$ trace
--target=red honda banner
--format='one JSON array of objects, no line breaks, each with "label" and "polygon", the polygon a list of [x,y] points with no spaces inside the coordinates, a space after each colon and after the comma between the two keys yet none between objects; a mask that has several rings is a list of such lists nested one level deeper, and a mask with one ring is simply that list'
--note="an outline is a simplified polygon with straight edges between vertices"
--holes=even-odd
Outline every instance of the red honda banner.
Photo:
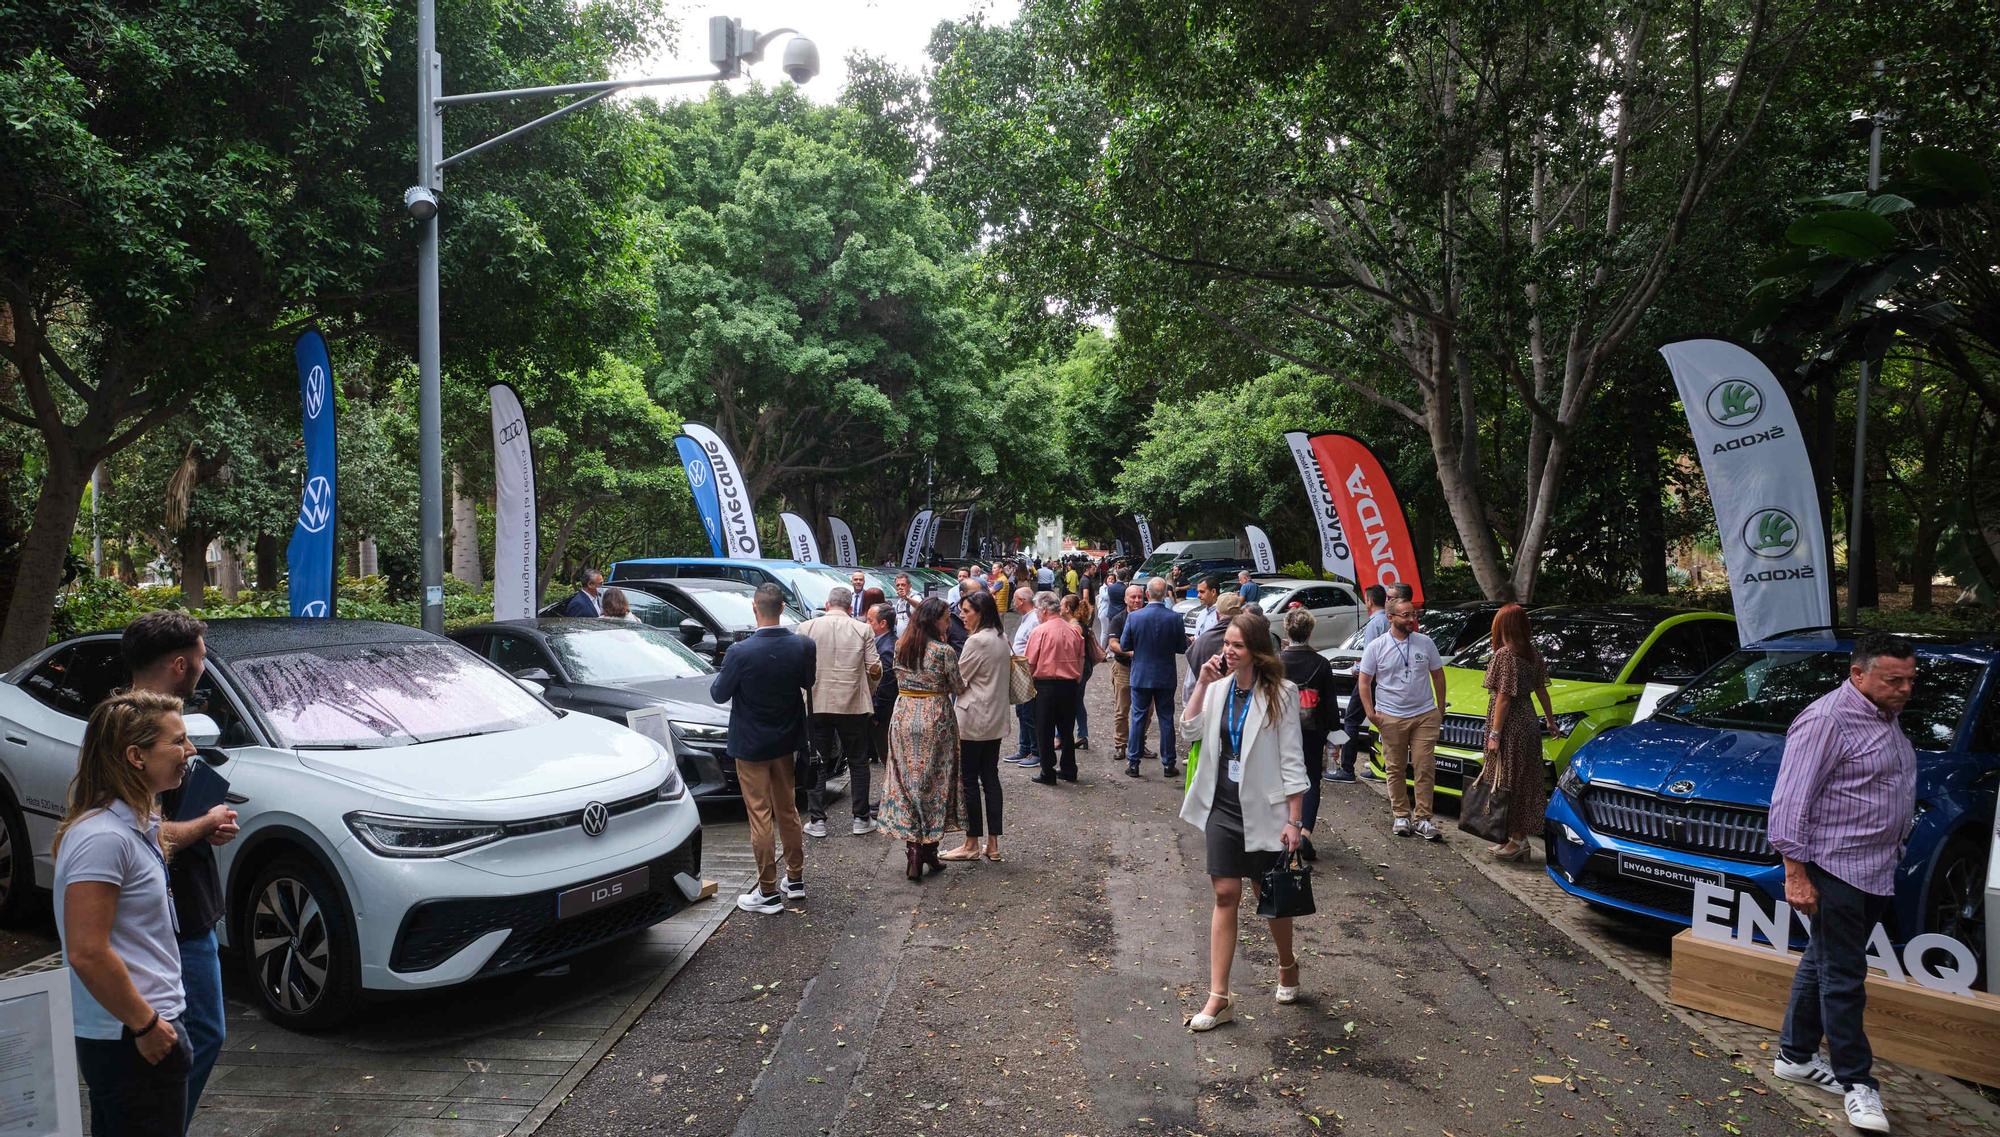
[{"label": "red honda banner", "polygon": [[1357,585],[1407,583],[1412,590],[1414,603],[1423,604],[1424,594],[1419,564],[1404,511],[1387,472],[1366,444],[1349,434],[1330,432],[1311,435],[1309,442],[1333,501],[1353,557]]}]

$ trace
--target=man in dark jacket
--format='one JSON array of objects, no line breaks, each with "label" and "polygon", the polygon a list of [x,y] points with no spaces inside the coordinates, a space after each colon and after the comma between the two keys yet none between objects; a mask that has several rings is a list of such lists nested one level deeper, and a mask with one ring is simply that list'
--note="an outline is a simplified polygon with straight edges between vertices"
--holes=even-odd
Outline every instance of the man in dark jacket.
[{"label": "man in dark jacket", "polygon": [[[881,663],[881,675],[874,690],[871,743],[871,762],[885,763],[888,752],[888,729],[898,692],[894,661],[896,637],[897,614],[891,603],[882,603],[870,608],[868,622],[874,634],[874,646]],[[871,806],[871,818],[879,814],[879,806]]]},{"label": "man in dark jacket", "polygon": [[[812,640],[792,633],[778,624],[786,603],[783,590],[768,582],[758,588],[752,601],[757,631],[730,648],[710,689],[713,700],[730,705],[728,745],[746,810],[759,877],[758,885],[738,898],[739,909],[768,914],[783,912],[786,899],[803,899],[804,836],[795,798],[794,755],[806,744],[806,697],[816,678],[816,647]],[[775,853],[774,826],[783,846],[787,872],[780,892]]]},{"label": "man in dark jacket", "polygon": [[1149,719],[1158,714],[1160,736],[1160,756],[1165,776],[1173,777],[1177,772],[1173,715],[1176,661],[1188,649],[1182,618],[1167,605],[1168,581],[1155,577],[1147,581],[1147,603],[1137,611],[1129,613],[1120,638],[1121,647],[1133,655],[1129,678],[1131,705],[1126,756],[1128,776],[1138,777]]},{"label": "man in dark jacket", "polygon": [[597,617],[602,615],[602,605],[599,596],[604,580],[603,574],[595,570],[589,570],[584,575],[581,588],[563,607],[562,615],[572,617]]}]

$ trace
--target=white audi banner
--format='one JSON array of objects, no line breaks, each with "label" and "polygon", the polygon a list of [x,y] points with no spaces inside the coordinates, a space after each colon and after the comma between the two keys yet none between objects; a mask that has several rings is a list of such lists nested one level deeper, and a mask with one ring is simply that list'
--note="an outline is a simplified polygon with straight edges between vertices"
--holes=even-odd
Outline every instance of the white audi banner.
[{"label": "white audi banner", "polygon": [[1307,433],[1300,431],[1289,431],[1283,436],[1295,461],[1312,512],[1318,527],[1321,549],[1321,562],[1323,569],[1344,580],[1355,581],[1355,569],[1352,552],[1346,540],[1338,513]]},{"label": "white audi banner", "polygon": [[535,464],[530,434],[517,392],[505,382],[489,386],[496,489],[495,501],[494,620],[533,619],[539,607],[538,566],[538,521]]},{"label": "white audi banner", "polygon": [[1276,574],[1277,568],[1274,551],[1267,535],[1260,527],[1253,525],[1245,526],[1245,534],[1251,553],[1256,572],[1263,574]]},{"label": "white audi banner", "polygon": [[832,563],[842,567],[858,567],[858,549],[850,527],[843,519],[830,515],[827,519],[830,540],[836,557]]},{"label": "white audi banner", "polygon": [[1659,349],[1672,371],[1709,487],[1734,602],[1740,643],[1751,644],[1785,631],[1831,627],[1832,615],[1828,581],[1830,556],[1820,515],[1814,474],[1789,397],[1775,377],[1753,354],[1736,344],[1716,339],[1695,339],[1669,344]]},{"label": "white audi banner", "polygon": [[1142,559],[1151,556],[1154,545],[1153,538],[1148,520],[1144,514],[1134,514],[1134,520],[1137,527],[1140,540],[1140,552]]},{"label": "white audi banner", "polygon": [[931,510],[926,509],[921,511],[913,517],[907,532],[900,565],[908,567],[918,566],[923,555],[931,523],[934,515]]},{"label": "white audi banner", "polygon": [[802,516],[784,511],[779,516],[786,530],[791,559],[808,563],[822,563],[816,536],[811,525]]},{"label": "white audi banner", "polygon": [[707,457],[719,503],[727,555],[747,559],[760,559],[762,554],[748,484],[731,450],[713,429],[701,423],[687,422],[682,431],[697,443]]}]

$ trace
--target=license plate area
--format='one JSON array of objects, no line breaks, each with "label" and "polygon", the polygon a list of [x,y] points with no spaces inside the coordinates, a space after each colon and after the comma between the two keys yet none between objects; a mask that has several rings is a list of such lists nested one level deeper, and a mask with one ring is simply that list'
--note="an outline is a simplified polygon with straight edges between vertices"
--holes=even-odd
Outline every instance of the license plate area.
[{"label": "license plate area", "polygon": [[1624,877],[1677,888],[1692,892],[1698,883],[1706,883],[1721,887],[1725,886],[1724,873],[1689,867],[1628,854],[1620,853],[1617,858],[1617,872]]},{"label": "license plate area", "polygon": [[1459,758],[1440,753],[1434,755],[1435,770],[1441,773],[1462,774],[1464,770],[1464,764]]},{"label": "license plate area", "polygon": [[637,897],[647,891],[651,866],[641,866],[616,876],[563,891],[557,895],[557,920],[566,919]]}]

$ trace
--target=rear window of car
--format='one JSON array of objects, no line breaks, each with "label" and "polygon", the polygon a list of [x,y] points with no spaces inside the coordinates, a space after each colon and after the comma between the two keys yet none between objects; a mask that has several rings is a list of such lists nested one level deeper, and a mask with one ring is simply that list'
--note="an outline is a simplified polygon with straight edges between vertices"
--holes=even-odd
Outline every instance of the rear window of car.
[{"label": "rear window of car", "polygon": [[508,677],[457,643],[427,641],[333,647],[249,657],[231,664],[242,691],[261,712],[281,745],[306,749],[356,749],[398,746],[523,728],[554,720],[554,713]]},{"label": "rear window of car", "polygon": [[[1784,733],[1801,710],[1849,678],[1850,655],[1843,651],[1784,652],[1747,650],[1734,653],[1682,691],[1657,713],[1670,720],[1715,728]],[[1930,751],[1950,750],[1983,668],[1969,662],[1918,655],[1916,681],[1911,699],[1898,721],[1914,748]]]}]

